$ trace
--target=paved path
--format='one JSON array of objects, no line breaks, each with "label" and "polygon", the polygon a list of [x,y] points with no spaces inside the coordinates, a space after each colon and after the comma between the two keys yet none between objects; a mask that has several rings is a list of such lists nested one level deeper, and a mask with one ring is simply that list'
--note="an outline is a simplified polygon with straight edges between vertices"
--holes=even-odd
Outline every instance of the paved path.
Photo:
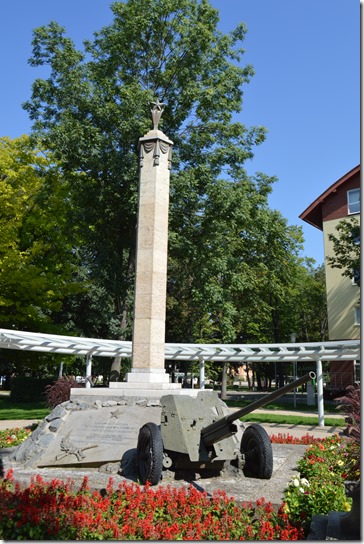
[{"label": "paved path", "polygon": [[38,423],[42,420],[38,420],[32,419],[34,420],[0,420],[0,430],[17,428],[21,428],[29,426],[35,424],[33,423]]}]

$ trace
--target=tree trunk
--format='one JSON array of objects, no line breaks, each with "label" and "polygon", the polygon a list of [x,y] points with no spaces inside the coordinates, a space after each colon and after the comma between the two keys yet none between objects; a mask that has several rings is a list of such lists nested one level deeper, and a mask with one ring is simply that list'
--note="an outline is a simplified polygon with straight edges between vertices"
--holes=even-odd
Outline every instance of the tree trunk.
[{"label": "tree trunk", "polygon": [[250,368],[248,363],[246,363],[246,374],[248,385],[248,390],[252,390],[252,385],[250,377]]},{"label": "tree trunk", "polygon": [[227,382],[228,368],[228,364],[224,363],[226,364],[223,364],[222,373],[222,377],[221,394],[221,398],[222,400],[226,400],[227,396]]}]

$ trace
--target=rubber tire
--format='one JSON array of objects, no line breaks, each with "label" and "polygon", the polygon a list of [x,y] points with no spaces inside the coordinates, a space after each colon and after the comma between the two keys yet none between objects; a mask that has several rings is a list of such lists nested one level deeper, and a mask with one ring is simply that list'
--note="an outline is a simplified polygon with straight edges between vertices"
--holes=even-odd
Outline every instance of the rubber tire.
[{"label": "rubber tire", "polygon": [[246,428],[242,436],[240,450],[244,454],[245,460],[243,471],[244,475],[248,477],[264,479],[271,479],[273,468],[273,452],[271,442],[267,433],[261,425],[257,424],[252,424]]},{"label": "rubber tire", "polygon": [[163,467],[163,443],[160,429],[155,423],[149,422],[142,426],[138,434],[137,452],[137,463],[138,477],[141,484],[145,485],[147,481],[152,485],[156,485],[160,481]]}]

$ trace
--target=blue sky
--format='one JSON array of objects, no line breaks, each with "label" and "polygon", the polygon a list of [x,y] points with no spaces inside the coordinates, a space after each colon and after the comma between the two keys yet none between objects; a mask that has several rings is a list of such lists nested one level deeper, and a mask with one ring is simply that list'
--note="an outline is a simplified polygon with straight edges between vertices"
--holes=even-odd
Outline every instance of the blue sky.
[{"label": "blue sky", "polygon": [[[290,224],[300,225],[304,230],[305,246],[303,255],[314,258],[319,265],[323,262],[323,239],[321,231],[301,221],[298,215],[331,184],[360,162],[360,4],[357,0],[209,0],[220,12],[220,31],[229,32],[241,21],[246,23],[248,32],[244,45],[246,51],[242,64],[252,64],[256,74],[245,88],[243,108],[237,118],[247,126],[262,125],[268,129],[267,139],[255,152],[254,159],[245,165],[249,174],[260,171],[278,178],[270,198],[270,206],[280,211]],[[92,38],[93,33],[112,21],[111,0],[13,0],[2,4],[0,26],[0,67],[2,78],[0,89],[0,136],[17,137],[30,131],[30,123],[26,112],[22,110],[21,104],[30,97],[32,81],[42,75],[27,63],[31,50],[32,30],[53,20],[66,27],[68,35],[80,48],[84,39]]]}]

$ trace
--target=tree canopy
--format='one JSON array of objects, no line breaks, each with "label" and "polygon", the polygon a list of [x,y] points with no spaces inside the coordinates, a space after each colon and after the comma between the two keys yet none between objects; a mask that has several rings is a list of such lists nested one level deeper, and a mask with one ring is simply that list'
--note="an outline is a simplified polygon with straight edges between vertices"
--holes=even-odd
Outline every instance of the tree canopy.
[{"label": "tree canopy", "polygon": [[73,276],[77,262],[75,238],[68,224],[68,185],[51,154],[34,148],[26,135],[17,139],[1,138],[0,143],[0,282],[0,323],[2,327],[28,329],[32,330],[43,329],[54,330],[51,317],[52,313],[60,309],[64,298],[80,290],[80,286],[74,280]]},{"label": "tree canopy", "polygon": [[[157,98],[167,104],[159,127],[174,143],[170,195],[169,245],[166,341],[191,342],[288,342],[293,324],[290,312],[297,300],[300,280],[309,284],[310,268],[300,257],[303,239],[301,229],[290,225],[278,211],[269,209],[268,198],[276,178],[258,172],[249,176],[244,166],[267,135],[264,127],[247,127],[235,119],[243,107],[243,89],[254,74],[252,66],[243,65],[245,26],[242,22],[227,35],[218,30],[218,11],[206,0],[128,0],[111,4],[114,19],[111,24],[100,30],[78,50],[66,31],[54,21],[35,30],[30,65],[48,70],[48,76],[34,80],[31,97],[24,105],[33,123],[31,136],[33,168],[26,190],[36,184],[37,201],[46,207],[39,219],[42,240],[52,237],[46,249],[57,247],[47,258],[45,249],[38,276],[43,278],[38,292],[52,293],[44,307],[55,325],[88,336],[131,339],[132,324],[138,183],[138,140],[151,127],[149,103]],[[317,330],[306,328],[306,339],[316,340]],[[45,172],[36,162],[51,157]],[[49,269],[52,285],[44,284],[44,272]]]},{"label": "tree canopy", "polygon": [[[242,44],[246,30],[242,23],[228,35],[217,31],[218,13],[207,1],[183,0],[130,0],[112,4],[114,19],[112,24],[95,33],[93,41],[85,42],[84,52],[78,51],[63,29],[55,21],[34,31],[32,66],[49,66],[50,78],[35,80],[31,99],[24,106],[34,121],[33,134],[55,153],[65,172],[82,171],[86,176],[72,184],[71,193],[75,222],[81,230],[85,243],[83,258],[98,286],[113,297],[114,315],[108,318],[119,323],[110,333],[130,337],[130,306],[133,288],[138,169],[137,142],[150,126],[149,102],[157,97],[168,104],[160,126],[174,142],[174,154],[171,196],[171,251],[173,255],[173,239],[187,235],[185,226],[198,223],[205,202],[215,185],[221,196],[221,174],[228,175],[229,183],[238,183],[249,188],[250,193],[269,192],[273,179],[254,180],[247,177],[242,165],[252,155],[253,147],[264,140],[266,130],[261,127],[248,128],[233,120],[233,114],[242,108],[242,88],[254,73],[251,66],[241,67]],[[191,244],[196,233],[190,228]]]}]

